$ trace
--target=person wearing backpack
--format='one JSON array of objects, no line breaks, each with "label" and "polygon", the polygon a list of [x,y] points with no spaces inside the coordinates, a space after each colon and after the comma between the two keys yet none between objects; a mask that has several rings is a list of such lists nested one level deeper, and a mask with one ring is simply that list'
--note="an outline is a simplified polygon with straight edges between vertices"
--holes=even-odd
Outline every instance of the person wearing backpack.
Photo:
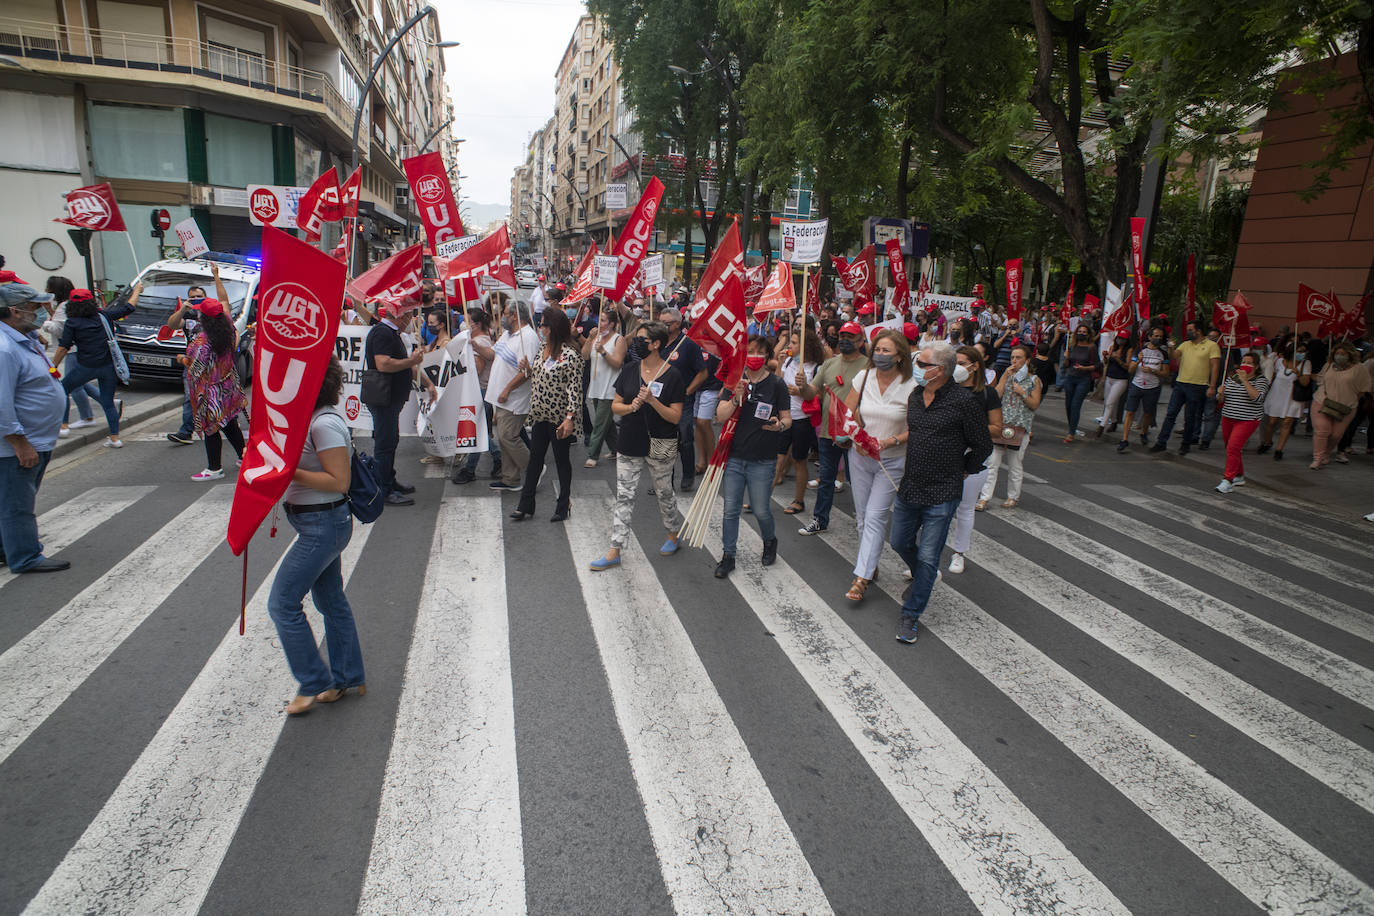
[{"label": "person wearing backpack", "polygon": [[[298,536],[281,561],[268,601],[268,612],[276,628],[291,672],[300,684],[297,694],[285,707],[287,715],[301,715],[320,703],[335,702],[355,687],[359,697],[366,692],[363,661],[351,607],[344,592],[340,555],[351,539],[353,520],[348,497],[351,481],[351,436],[345,419],[336,407],[342,392],[343,368],[337,357],[331,356],[306,436],[298,466],[281,502],[287,520]],[[308,593],[324,618],[328,665],[323,659],[301,602]]]}]

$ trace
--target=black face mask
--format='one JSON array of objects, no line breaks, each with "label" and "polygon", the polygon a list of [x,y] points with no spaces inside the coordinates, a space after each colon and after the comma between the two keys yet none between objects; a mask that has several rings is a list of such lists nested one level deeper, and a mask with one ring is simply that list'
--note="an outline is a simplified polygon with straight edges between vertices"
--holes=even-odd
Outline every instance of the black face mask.
[{"label": "black face mask", "polygon": [[843,354],[851,354],[857,351],[857,345],[855,341],[846,339],[840,339],[837,345],[838,351]]},{"label": "black face mask", "polygon": [[641,360],[647,357],[650,351],[648,339],[636,337],[630,341],[629,349],[632,355]]},{"label": "black face mask", "polygon": [[1159,338],[1151,338],[1151,342],[1153,346],[1157,347],[1161,347],[1163,344],[1163,338]]}]

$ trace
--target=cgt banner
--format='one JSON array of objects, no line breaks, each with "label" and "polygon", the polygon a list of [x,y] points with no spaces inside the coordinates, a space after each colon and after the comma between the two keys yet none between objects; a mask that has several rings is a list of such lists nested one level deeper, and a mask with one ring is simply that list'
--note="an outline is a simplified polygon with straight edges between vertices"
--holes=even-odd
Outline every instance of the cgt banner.
[{"label": "cgt banner", "polygon": [[437,151],[405,159],[402,163],[427,234],[430,248],[437,252],[441,243],[466,235],[441,154]]},{"label": "cgt banner", "polygon": [[[357,325],[339,325],[335,343],[335,354],[342,364],[344,377],[340,404],[350,429],[366,431],[369,436],[373,427],[371,414],[361,401],[360,392],[363,372],[365,368],[364,345],[370,327]],[[403,435],[416,428],[420,402],[418,385],[412,384],[411,397],[402,409],[399,422],[399,428]],[[413,343],[403,335],[408,348]]]},{"label": "cgt banner", "polygon": [[284,493],[296,470],[315,403],[335,343],[346,272],[344,266],[324,252],[277,229],[266,227],[263,233],[263,262],[260,281],[260,304],[251,397],[250,429],[230,514],[226,539],[235,555],[241,554],[261,523]]},{"label": "cgt banner", "polygon": [[432,405],[422,398],[416,420],[417,433],[428,454],[446,458],[458,454],[486,452],[489,444],[484,403],[470,339],[465,336],[452,340],[445,349],[429,354],[420,367],[440,393]]}]

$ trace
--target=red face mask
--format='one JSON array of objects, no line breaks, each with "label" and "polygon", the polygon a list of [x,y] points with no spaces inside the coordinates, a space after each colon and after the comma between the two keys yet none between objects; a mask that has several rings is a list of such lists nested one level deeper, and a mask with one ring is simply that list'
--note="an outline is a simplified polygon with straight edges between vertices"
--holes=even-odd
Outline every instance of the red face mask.
[{"label": "red face mask", "polygon": [[1237,368],[1239,372],[1246,374],[1250,374],[1254,372],[1254,367],[1248,364],[1240,364]]},{"label": "red face mask", "polygon": [[763,368],[766,362],[766,357],[761,355],[747,355],[745,362],[747,368],[751,371],[757,371]]}]

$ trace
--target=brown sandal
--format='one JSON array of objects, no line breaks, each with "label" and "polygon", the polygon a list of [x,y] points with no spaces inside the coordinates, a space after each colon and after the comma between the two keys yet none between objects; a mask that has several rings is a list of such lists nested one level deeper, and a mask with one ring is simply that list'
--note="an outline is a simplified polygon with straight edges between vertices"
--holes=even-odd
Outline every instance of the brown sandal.
[{"label": "brown sandal", "polygon": [[794,500],[783,510],[784,514],[793,515],[798,514],[805,511],[805,506],[804,502],[798,500]]},{"label": "brown sandal", "polygon": [[863,600],[870,580],[865,579],[861,577],[855,577],[850,587],[845,596],[851,602],[857,603]]}]

